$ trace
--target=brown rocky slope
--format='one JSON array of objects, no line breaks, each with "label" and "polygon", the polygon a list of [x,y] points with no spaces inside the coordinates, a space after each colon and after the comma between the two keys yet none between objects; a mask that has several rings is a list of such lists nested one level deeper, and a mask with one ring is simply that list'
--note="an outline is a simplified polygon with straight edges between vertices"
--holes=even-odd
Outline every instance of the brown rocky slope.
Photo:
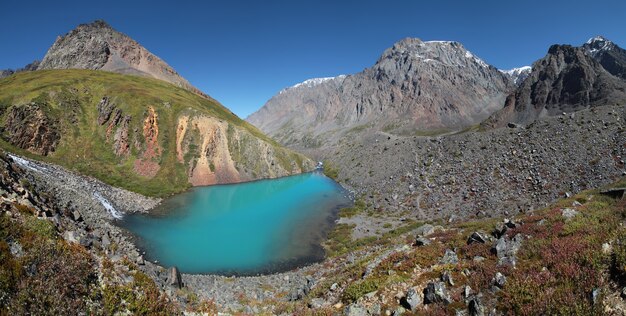
[{"label": "brown rocky slope", "polygon": [[196,93],[202,94],[202,92],[193,86],[170,66],[138,43],[126,35],[117,31],[105,22],[101,20],[97,20],[91,23],[82,24],[63,36],[59,36],[49,49],[41,62],[36,69],[40,70],[53,69],[79,69],[102,70],[126,74],[138,75],[163,80]]}]

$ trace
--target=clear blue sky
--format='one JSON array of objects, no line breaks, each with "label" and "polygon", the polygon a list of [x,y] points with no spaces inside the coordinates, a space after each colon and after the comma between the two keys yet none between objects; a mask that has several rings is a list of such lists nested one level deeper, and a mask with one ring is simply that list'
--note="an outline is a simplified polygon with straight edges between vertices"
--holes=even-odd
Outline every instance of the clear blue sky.
[{"label": "clear blue sky", "polygon": [[69,31],[79,24],[102,18],[119,31],[130,36],[171,65],[194,85],[218,100],[243,118],[260,107],[281,89],[309,78],[355,73],[371,66],[385,49],[403,37],[418,37],[424,40],[456,40],[490,64],[503,69],[526,65],[544,56],[550,44],[561,43],[580,45],[590,37],[600,34],[626,47],[626,0],[570,1],[505,1],[393,1],[334,1],[200,1],[196,3],[184,0],[124,1],[28,1],[0,0],[0,68],[18,68],[36,59],[41,59],[56,37]]}]

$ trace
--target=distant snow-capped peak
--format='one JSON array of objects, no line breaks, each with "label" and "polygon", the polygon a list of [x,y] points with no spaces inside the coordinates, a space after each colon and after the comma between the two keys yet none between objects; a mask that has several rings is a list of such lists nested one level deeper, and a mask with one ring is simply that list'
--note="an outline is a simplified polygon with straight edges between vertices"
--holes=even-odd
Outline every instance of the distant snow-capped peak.
[{"label": "distant snow-capped peak", "polygon": [[611,41],[607,39],[602,36],[597,36],[588,40],[583,46],[588,54],[594,57],[599,53],[603,51],[608,51],[614,48],[615,44]]},{"label": "distant snow-capped peak", "polygon": [[508,70],[498,70],[501,72],[511,77],[516,85],[518,85],[522,83],[530,74],[532,70],[532,66],[525,66],[521,67],[515,68]]},{"label": "distant snow-capped peak", "polygon": [[444,57],[445,61],[440,58],[441,51],[449,51],[451,49],[461,53],[466,58],[470,59],[481,67],[486,68],[490,67],[487,63],[467,50],[462,44],[456,41],[445,41],[441,40],[423,41],[412,39],[406,39],[400,42],[407,43],[415,47],[413,55],[417,58],[421,59],[425,62],[435,62],[437,61],[455,65],[459,62],[451,62],[448,57]]},{"label": "distant snow-capped peak", "polygon": [[290,87],[284,89],[279,92],[279,94],[281,94],[288,90],[297,88],[302,87],[306,87],[310,88],[321,84],[332,80],[340,79],[344,79],[347,75],[341,75],[333,77],[328,77],[314,78],[306,80],[300,83],[294,85]]}]

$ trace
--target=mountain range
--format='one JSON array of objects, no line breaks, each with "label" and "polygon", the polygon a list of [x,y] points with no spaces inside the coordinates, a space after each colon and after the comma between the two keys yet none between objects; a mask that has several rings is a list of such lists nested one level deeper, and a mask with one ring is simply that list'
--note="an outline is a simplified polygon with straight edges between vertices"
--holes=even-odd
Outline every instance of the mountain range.
[{"label": "mountain range", "polygon": [[435,41],[424,42],[418,39],[403,39],[387,49],[373,66],[359,73],[331,78],[314,79],[281,91],[246,119],[283,144],[296,148],[316,149],[324,144],[330,145],[345,137],[380,131],[397,135],[432,135],[461,130],[485,121],[482,126],[504,126],[509,123],[528,124],[538,118],[605,104],[612,104],[626,100],[624,77],[626,61],[626,51],[607,39],[597,36],[580,47],[557,45],[550,47],[546,56],[532,65],[501,72],[474,55],[457,42]]},{"label": "mountain range", "polygon": [[321,79],[314,79],[284,90],[270,99],[261,109],[249,116],[247,120],[283,144],[299,147],[316,147],[323,143],[333,143],[350,132],[359,134],[374,130],[382,130],[393,133],[410,134],[431,130],[448,130],[480,123],[501,106],[509,92],[515,88],[514,82],[508,75],[489,65],[466,49],[459,42],[443,41],[424,42],[418,39],[408,38],[398,42],[384,52],[373,66],[357,74]]}]

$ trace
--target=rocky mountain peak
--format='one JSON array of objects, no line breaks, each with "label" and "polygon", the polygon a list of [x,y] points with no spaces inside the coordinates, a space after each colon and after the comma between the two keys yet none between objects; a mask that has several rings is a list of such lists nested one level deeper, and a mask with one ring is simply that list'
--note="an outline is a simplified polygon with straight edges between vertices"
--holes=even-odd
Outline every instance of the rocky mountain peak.
[{"label": "rocky mountain peak", "polygon": [[280,142],[299,148],[312,148],[338,141],[350,132],[350,137],[355,137],[356,133],[364,134],[383,130],[388,133],[407,134],[433,129],[457,129],[480,122],[501,107],[507,94],[514,88],[509,78],[464,48],[460,43],[452,41],[425,41],[415,38],[404,38],[384,51],[374,65],[359,73],[333,79],[325,78],[308,80],[294,88],[284,90],[272,98],[258,111],[249,116],[247,120]]},{"label": "rocky mountain peak", "polygon": [[113,29],[106,21],[99,19],[89,23],[84,23],[77,26],[76,30],[81,29],[109,29],[113,30]]},{"label": "rocky mountain peak", "polygon": [[602,36],[597,36],[588,40],[583,46],[586,50],[589,53],[593,56],[601,51],[605,51],[614,49],[616,45],[611,41]]},{"label": "rocky mountain peak", "polygon": [[[569,45],[552,45],[545,57],[535,62],[527,79],[523,81],[516,91],[507,98],[504,108],[493,115],[485,124],[489,125],[502,126],[510,122],[528,124],[542,117],[560,114],[564,112],[571,112],[595,106],[620,103],[626,100],[626,83],[613,75],[602,63],[598,58],[605,55],[590,54],[586,43],[581,47],[576,47]],[[597,41],[589,45],[595,45]]]},{"label": "rocky mountain peak", "polygon": [[131,74],[154,78],[169,82],[185,89],[204,95],[176,72],[173,68],[128,36],[112,28],[109,24],[102,20],[97,20],[90,23],[80,25],[63,36],[59,36],[50,48],[37,69],[69,69],[73,68],[80,69],[102,70],[126,74]]},{"label": "rocky mountain peak", "polygon": [[597,36],[590,39],[582,46],[587,54],[597,61],[611,74],[622,79],[626,79],[626,51],[611,41],[601,36]]},{"label": "rocky mountain peak", "polygon": [[461,43],[454,41],[423,41],[417,38],[406,38],[397,42],[391,47],[383,52],[377,63],[378,64],[382,63],[390,59],[405,62],[421,61],[427,63],[438,63],[449,66],[460,67],[468,66],[468,62],[473,63],[485,68],[490,67],[483,60],[477,57],[466,49]]}]

